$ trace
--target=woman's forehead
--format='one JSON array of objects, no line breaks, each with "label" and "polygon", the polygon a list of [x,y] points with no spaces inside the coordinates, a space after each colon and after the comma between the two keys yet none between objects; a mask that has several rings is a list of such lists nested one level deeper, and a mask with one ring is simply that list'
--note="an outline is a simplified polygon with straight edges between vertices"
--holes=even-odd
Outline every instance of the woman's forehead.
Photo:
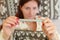
[{"label": "woman's forehead", "polygon": [[24,6],[29,6],[33,7],[34,6],[38,6],[38,5],[36,1],[30,1],[26,3],[25,2]]}]

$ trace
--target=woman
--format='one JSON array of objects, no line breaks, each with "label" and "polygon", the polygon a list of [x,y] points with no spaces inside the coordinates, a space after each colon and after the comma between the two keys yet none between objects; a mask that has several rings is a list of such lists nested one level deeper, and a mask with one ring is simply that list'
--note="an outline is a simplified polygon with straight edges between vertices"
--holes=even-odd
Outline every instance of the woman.
[{"label": "woman", "polygon": [[[39,6],[40,4],[39,0],[20,0],[19,3],[18,10],[18,14],[17,12],[16,16],[11,16],[7,18],[7,19],[3,21],[3,23],[2,28],[3,26],[2,31],[3,31],[2,34],[2,39],[7,40],[9,40],[9,38],[11,34],[13,28],[19,23],[18,20],[22,18],[23,19],[35,19],[36,14],[38,11]],[[43,22],[41,23],[43,24],[42,27],[43,31],[46,35],[48,39],[49,40],[51,40],[53,37],[54,39],[58,40],[59,35],[58,37],[56,31],[56,27],[55,26],[49,18],[45,18]],[[31,23],[26,22],[26,24],[30,27],[28,28],[32,28],[32,31],[36,31],[36,23],[35,22],[31,22]],[[39,17],[42,19],[44,18]],[[58,39],[56,39],[56,38],[57,38]]]}]

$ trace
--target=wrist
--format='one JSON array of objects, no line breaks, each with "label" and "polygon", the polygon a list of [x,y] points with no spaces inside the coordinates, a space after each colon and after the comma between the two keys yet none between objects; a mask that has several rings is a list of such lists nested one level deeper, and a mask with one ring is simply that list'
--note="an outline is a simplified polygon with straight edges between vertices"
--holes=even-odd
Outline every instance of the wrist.
[{"label": "wrist", "polygon": [[59,37],[59,35],[57,31],[53,34],[53,37],[51,38],[47,38],[50,40],[60,40]]},{"label": "wrist", "polygon": [[4,40],[8,40],[10,38],[6,35],[5,34],[2,29],[2,39]]}]

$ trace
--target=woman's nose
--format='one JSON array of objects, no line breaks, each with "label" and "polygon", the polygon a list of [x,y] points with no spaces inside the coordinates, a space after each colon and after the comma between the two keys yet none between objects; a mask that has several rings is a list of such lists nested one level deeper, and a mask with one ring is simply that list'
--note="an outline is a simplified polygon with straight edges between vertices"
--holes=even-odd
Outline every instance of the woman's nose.
[{"label": "woman's nose", "polygon": [[30,14],[33,15],[34,15],[34,10],[30,10]]}]

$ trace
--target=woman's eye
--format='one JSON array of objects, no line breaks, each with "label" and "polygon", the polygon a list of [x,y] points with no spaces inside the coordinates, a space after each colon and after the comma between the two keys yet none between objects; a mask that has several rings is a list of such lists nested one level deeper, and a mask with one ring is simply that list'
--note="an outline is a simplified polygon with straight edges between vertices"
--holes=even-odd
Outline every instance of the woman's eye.
[{"label": "woman's eye", "polygon": [[37,7],[32,8],[35,10],[36,8]]},{"label": "woman's eye", "polygon": [[27,7],[26,10],[27,8],[27,10],[31,8]]}]

